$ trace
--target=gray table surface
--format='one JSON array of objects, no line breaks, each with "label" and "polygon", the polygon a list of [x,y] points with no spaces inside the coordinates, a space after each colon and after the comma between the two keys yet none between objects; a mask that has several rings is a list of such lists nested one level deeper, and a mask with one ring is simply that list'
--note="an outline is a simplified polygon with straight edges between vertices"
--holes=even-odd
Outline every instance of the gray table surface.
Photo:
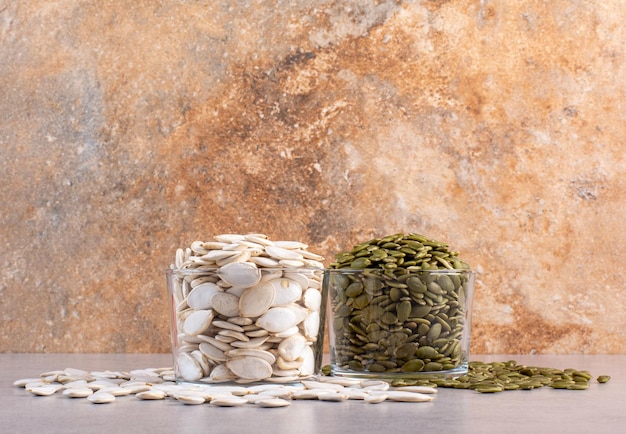
[{"label": "gray table surface", "polygon": [[496,355],[472,356],[471,360],[504,361],[512,359],[527,365],[564,369],[569,367],[589,371],[596,377],[602,374],[612,375],[611,382],[604,384],[593,383],[586,391],[568,391],[545,388],[528,391],[513,391],[494,394],[481,394],[467,390],[441,389],[433,403],[406,403],[386,402],[374,405],[358,401],[339,402],[295,401],[289,407],[273,409],[261,408],[251,405],[233,408],[224,408],[209,406],[185,406],[173,400],[143,401],[133,397],[120,397],[113,404],[95,405],[83,399],[68,399],[59,394],[49,397],[35,397],[12,383],[19,378],[37,377],[43,372],[70,367],[88,370],[127,370],[171,366],[171,356],[167,354],[0,354],[0,433],[145,433],[299,433],[450,433],[626,433],[626,377],[622,371],[626,355],[570,355],[548,356]]}]

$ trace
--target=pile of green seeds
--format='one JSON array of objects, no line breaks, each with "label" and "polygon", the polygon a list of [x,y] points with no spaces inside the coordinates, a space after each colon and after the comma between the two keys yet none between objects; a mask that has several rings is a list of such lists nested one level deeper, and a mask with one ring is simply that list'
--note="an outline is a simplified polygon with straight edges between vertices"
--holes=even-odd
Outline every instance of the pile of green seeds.
[{"label": "pile of green seeds", "polygon": [[[396,379],[391,381],[391,386],[396,387],[420,385],[424,386],[472,390],[482,393],[492,393],[515,390],[530,390],[545,387],[550,387],[554,389],[579,390],[587,390],[593,377],[589,371],[569,368],[562,370],[552,368],[529,366],[519,364],[514,360],[503,362],[498,361],[487,363],[479,361],[470,361],[467,374],[454,378],[448,378],[435,374],[418,378],[408,379]],[[610,375],[601,375],[596,378],[597,383],[607,383],[610,379]],[[323,375],[331,375],[331,365],[327,365],[322,368]]]},{"label": "pile of green seeds", "polygon": [[336,255],[336,259],[329,267],[337,269],[347,268],[354,269],[377,268],[389,270],[390,274],[394,274],[392,270],[397,270],[404,273],[413,271],[439,269],[470,269],[468,265],[458,257],[458,252],[449,250],[448,244],[429,239],[422,235],[415,233],[406,234],[400,233],[373,240],[354,246],[352,250]]},{"label": "pile of green seeds", "polygon": [[331,346],[331,358],[337,369],[345,372],[375,373],[396,376],[426,372],[455,370],[467,362],[467,350],[464,337],[467,308],[466,303],[471,295],[471,271],[468,265],[458,257],[458,252],[451,251],[447,244],[432,240],[422,235],[412,234],[395,234],[356,245],[352,250],[338,254],[327,275],[327,279],[333,314],[331,329],[334,340]]}]

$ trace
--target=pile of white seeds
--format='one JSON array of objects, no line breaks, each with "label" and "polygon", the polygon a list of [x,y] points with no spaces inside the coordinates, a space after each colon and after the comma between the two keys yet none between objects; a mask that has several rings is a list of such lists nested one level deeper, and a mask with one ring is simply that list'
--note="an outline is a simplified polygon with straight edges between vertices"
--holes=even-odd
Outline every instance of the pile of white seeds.
[{"label": "pile of white seeds", "polygon": [[273,241],[263,234],[221,234],[208,241],[195,241],[187,249],[178,249],[168,274],[168,286],[171,296],[174,324],[175,371],[178,378],[188,382],[216,383],[233,382],[239,384],[261,381],[287,383],[308,378],[319,369],[323,342],[320,336],[323,324],[323,297],[322,293],[323,257],[307,250],[308,245],[297,241]]},{"label": "pile of white seeds", "polygon": [[245,386],[231,385],[205,385],[178,383],[174,382],[174,372],[172,368],[155,368],[135,370],[129,372],[113,371],[87,371],[68,367],[67,369],[41,373],[40,378],[28,378],[15,381],[14,386],[23,388],[32,395],[41,396],[61,396],[76,399],[84,398],[95,404],[113,403],[118,397],[131,396],[141,400],[175,400],[186,405],[208,404],[223,407],[241,406],[250,404],[270,408],[284,407],[290,405],[293,400],[316,400],[338,402],[349,400],[360,400],[366,403],[380,403],[384,401],[407,402],[429,402],[433,400],[438,389],[432,387],[420,386],[391,387],[389,383],[381,380],[363,380],[321,376],[317,379],[291,384],[262,384]]}]

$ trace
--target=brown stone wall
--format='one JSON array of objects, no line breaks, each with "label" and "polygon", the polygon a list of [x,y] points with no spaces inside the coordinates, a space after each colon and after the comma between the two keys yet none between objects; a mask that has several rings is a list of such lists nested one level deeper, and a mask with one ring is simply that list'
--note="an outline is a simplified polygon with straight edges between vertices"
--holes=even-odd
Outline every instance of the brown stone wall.
[{"label": "brown stone wall", "polygon": [[358,242],[397,232],[419,232],[450,244],[478,272],[471,351],[485,353],[623,353],[626,348],[625,296],[626,132],[626,10],[620,0],[490,1],[467,0],[379,1],[281,1],[219,2],[110,0],[105,2],[36,0],[28,2],[0,2],[0,352],[168,352],[169,323],[164,273],[177,248],[222,232],[264,232],[274,239],[300,240],[328,258]]}]

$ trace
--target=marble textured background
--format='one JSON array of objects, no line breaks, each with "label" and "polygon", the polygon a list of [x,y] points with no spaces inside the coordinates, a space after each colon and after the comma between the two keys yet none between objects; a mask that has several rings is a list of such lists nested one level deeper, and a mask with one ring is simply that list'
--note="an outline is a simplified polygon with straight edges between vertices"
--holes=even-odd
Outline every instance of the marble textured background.
[{"label": "marble textured background", "polygon": [[448,243],[478,272],[471,351],[481,353],[623,353],[626,348],[625,284],[626,139],[626,11],[621,0],[545,0],[302,1],[4,1],[0,1],[0,352],[168,352],[169,328],[164,272],[179,247],[226,232],[264,232],[274,239],[300,240],[328,258],[360,241],[397,232],[419,232]]}]

